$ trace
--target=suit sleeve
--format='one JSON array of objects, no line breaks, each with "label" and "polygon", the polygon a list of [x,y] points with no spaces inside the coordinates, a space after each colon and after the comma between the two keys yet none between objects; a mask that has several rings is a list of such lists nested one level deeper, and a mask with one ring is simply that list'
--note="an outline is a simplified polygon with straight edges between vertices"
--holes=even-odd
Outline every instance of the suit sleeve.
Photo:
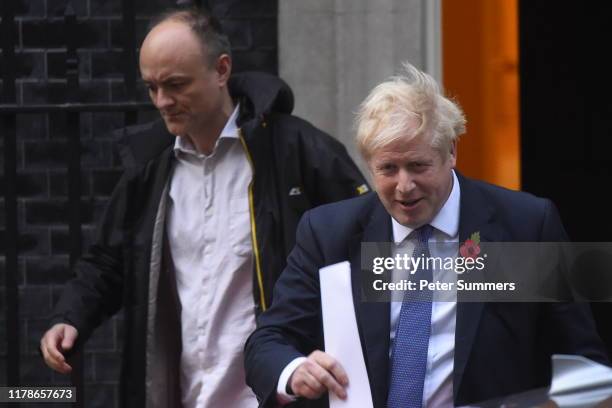
[{"label": "suit sleeve", "polygon": [[288,258],[287,266],[276,284],[274,291],[274,301],[268,310],[259,316],[257,329],[248,339],[245,348],[245,366],[247,383],[254,391],[264,407],[275,407],[277,382],[282,371],[291,361],[298,357],[305,356],[316,349],[322,349],[322,336],[318,270],[322,264],[321,254],[316,237],[310,225],[310,212],[307,212],[300,222],[297,232],[297,243]]},{"label": "suit sleeve", "polygon": [[[597,332],[589,304],[573,302],[557,302],[553,303],[545,303],[541,328],[548,338],[551,354],[570,354],[581,355],[603,364],[609,364],[608,356],[603,343]],[[541,235],[541,242],[551,242],[568,241],[568,237],[556,208],[550,200],[546,200]]]},{"label": "suit sleeve", "polygon": [[126,174],[124,174],[113,191],[110,201],[97,228],[97,235],[94,243],[87,254],[83,256],[76,262],[74,269],[76,276],[66,284],[60,298],[53,311],[51,318],[51,324],[60,323],[67,323],[76,327],[79,332],[78,344],[82,344],[102,321],[117,312],[121,306],[123,289],[123,262],[122,243],[124,238],[120,225],[126,213],[128,184]]}]

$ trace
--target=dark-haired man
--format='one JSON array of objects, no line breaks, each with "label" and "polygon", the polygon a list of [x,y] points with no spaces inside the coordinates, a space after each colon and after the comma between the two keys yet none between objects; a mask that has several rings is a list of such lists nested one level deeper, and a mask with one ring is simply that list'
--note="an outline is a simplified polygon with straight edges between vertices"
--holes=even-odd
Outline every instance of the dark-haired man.
[{"label": "dark-haired man", "polygon": [[152,101],[163,118],[162,122],[125,130],[121,142],[126,170],[116,188],[100,226],[97,242],[76,267],[77,277],[68,284],[55,310],[54,324],[40,342],[47,365],[63,373],[71,371],[63,353],[86,339],[102,320],[124,307],[126,319],[121,404],[125,406],[249,407],[258,405],[254,395],[245,385],[242,358],[242,345],[255,326],[255,315],[270,303],[272,286],[284,266],[286,254],[293,244],[297,220],[307,208],[367,192],[367,184],[341,144],[306,122],[290,115],[294,101],[289,87],[277,78],[263,74],[230,75],[232,67],[229,42],[214,19],[198,10],[169,12],[156,20],[140,48],[140,69]]}]

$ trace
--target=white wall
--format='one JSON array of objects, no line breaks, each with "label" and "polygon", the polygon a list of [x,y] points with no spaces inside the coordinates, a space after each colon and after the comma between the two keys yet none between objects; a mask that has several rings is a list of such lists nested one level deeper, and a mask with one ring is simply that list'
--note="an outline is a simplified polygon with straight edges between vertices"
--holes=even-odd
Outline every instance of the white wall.
[{"label": "white wall", "polygon": [[356,162],[365,170],[354,144],[353,118],[359,104],[373,87],[398,71],[403,61],[408,61],[440,78],[440,0],[279,0],[279,74],[293,89],[296,99],[295,114],[304,118],[331,134],[343,142]]}]

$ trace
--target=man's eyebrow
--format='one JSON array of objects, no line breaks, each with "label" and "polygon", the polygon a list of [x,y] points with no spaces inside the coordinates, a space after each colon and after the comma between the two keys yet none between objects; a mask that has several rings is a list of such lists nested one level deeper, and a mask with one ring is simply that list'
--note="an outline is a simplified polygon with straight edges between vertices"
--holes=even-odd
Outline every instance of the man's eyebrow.
[{"label": "man's eyebrow", "polygon": [[189,77],[185,75],[175,74],[165,77],[164,76],[161,80],[157,80],[154,78],[148,78],[142,77],[142,79],[145,84],[158,83],[166,83],[172,81],[179,81],[188,79]]},{"label": "man's eyebrow", "polygon": [[188,76],[179,74],[174,74],[167,77],[165,77],[159,82],[166,82],[178,80],[183,80],[188,79]]}]

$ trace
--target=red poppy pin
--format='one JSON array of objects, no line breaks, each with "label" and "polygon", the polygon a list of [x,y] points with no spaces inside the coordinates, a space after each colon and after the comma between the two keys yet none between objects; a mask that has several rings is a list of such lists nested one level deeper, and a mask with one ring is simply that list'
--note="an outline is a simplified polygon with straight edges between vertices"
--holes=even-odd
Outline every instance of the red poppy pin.
[{"label": "red poppy pin", "polygon": [[477,257],[480,252],[480,232],[476,232],[471,235],[469,239],[467,239],[459,249],[460,255],[464,258],[469,258],[473,259]]}]

